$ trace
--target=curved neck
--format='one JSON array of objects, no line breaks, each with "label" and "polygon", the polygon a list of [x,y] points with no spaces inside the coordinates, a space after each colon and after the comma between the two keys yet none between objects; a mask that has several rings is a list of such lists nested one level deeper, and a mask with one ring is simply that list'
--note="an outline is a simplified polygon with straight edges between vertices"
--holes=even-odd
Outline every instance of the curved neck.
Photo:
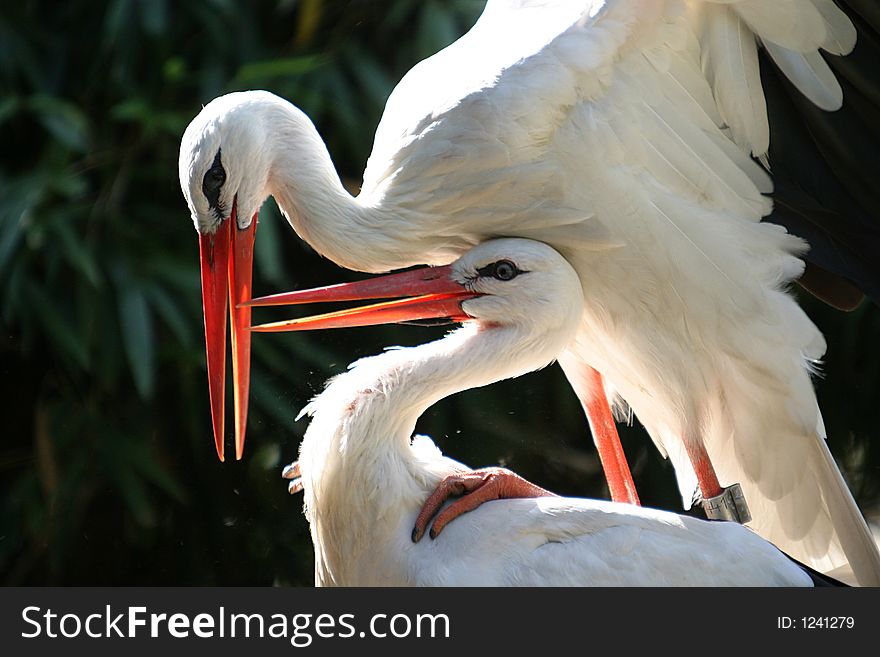
[{"label": "curved neck", "polygon": [[453,394],[524,374],[544,366],[553,360],[556,352],[545,336],[535,337],[514,327],[494,326],[487,328],[471,322],[442,339],[415,347],[391,350],[377,356],[359,361],[350,372],[335,379],[330,389],[345,386],[346,397],[355,396],[354,403],[349,402],[344,415],[336,420],[344,423],[347,441],[342,453],[349,451],[372,453],[399,449],[408,450],[411,436],[418,418],[432,405]]},{"label": "curved neck", "polygon": [[[381,391],[381,395],[373,395],[370,400],[369,426],[373,431],[358,431],[359,438],[365,442],[393,444],[398,447],[407,447],[417,420],[427,409],[439,401],[456,393],[483,386],[519,375],[537,367],[527,355],[534,342],[513,327],[493,327],[485,330],[475,323],[457,330],[440,340],[415,347],[390,351],[371,359],[367,363],[371,370],[372,389]],[[394,427],[394,431],[376,431],[374,427]],[[349,430],[362,429],[357,424]]]},{"label": "curved neck", "polygon": [[325,144],[310,119],[292,104],[274,105],[267,118],[271,127],[271,164],[267,188],[296,232],[318,252],[344,267],[356,270],[378,272],[422,263],[408,254],[418,255],[418,249],[406,243],[413,232],[414,224],[398,213],[389,212],[380,205],[365,205],[343,187]]},{"label": "curved neck", "polygon": [[554,358],[556,341],[545,336],[533,337],[511,327],[484,328],[471,324],[438,341],[408,349],[395,350],[361,361],[350,371],[336,378],[313,403],[314,415],[301,447],[300,462],[308,517],[316,549],[316,572],[320,582],[342,584],[382,584],[382,573],[375,571],[373,581],[354,579],[370,569],[359,568],[359,559],[373,559],[373,569],[386,541],[408,540],[402,523],[410,522],[429,492],[448,471],[448,464],[428,443],[410,444],[417,419],[430,405],[454,393],[519,375],[546,365]]}]

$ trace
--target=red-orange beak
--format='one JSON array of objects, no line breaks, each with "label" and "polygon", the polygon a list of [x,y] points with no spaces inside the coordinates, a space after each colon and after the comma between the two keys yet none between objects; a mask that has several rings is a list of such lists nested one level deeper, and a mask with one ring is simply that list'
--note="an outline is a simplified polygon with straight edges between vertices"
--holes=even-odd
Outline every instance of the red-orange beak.
[{"label": "red-orange beak", "polygon": [[250,307],[242,304],[251,297],[254,237],[257,221],[256,214],[247,229],[238,229],[235,205],[231,216],[221,223],[214,234],[199,234],[203,307],[204,313],[209,389],[215,444],[220,461],[224,460],[225,362],[226,346],[226,313],[228,304],[231,323],[235,432],[236,459],[241,459],[245,438],[249,395],[251,337],[249,329],[251,318]]},{"label": "red-orange beak", "polygon": [[277,332],[352,327],[441,318],[462,322],[470,318],[461,308],[462,301],[480,296],[451,278],[451,266],[425,268],[356,282],[298,291],[258,298],[245,303],[245,307],[336,301],[351,301],[386,298],[397,298],[391,301],[314,316],[254,326],[250,330],[260,332]]}]

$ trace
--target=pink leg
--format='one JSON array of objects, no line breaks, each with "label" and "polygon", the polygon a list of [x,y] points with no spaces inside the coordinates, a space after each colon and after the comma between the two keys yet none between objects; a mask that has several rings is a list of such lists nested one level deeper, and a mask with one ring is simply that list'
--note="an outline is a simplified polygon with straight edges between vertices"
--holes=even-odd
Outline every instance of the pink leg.
[{"label": "pink leg", "polygon": [[703,499],[707,500],[722,494],[723,490],[720,484],[713,466],[706,451],[701,442],[689,440],[685,439],[685,444],[688,455],[697,478]]},{"label": "pink leg", "polygon": [[703,500],[703,508],[708,518],[715,520],[733,521],[743,524],[750,522],[752,517],[741,486],[737,484],[722,488],[708,454],[703,445],[698,441],[685,439],[685,444],[688,455],[697,478]]},{"label": "pink leg", "polygon": [[[446,475],[424,504],[417,518],[412,535],[413,542],[418,542],[422,537],[431,519],[436,515],[430,531],[430,537],[434,540],[448,523],[457,517],[474,509],[486,502],[499,499],[530,498],[552,496],[556,495],[527,481],[509,470],[494,467]],[[464,496],[439,513],[437,512],[450,497]]]},{"label": "pink leg", "polygon": [[587,367],[581,379],[582,384],[588,389],[582,390],[576,387],[592,431],[602,467],[605,474],[612,500],[616,502],[624,502],[636,505],[641,505],[636,489],[619,437],[609,404],[604,393],[604,387],[601,374],[593,368]]}]

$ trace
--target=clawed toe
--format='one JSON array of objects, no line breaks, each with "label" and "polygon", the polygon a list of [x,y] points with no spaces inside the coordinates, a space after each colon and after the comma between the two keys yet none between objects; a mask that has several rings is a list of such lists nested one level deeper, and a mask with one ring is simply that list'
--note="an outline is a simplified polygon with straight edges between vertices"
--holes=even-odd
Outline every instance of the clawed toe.
[{"label": "clawed toe", "polygon": [[299,463],[296,461],[284,467],[282,471],[282,478],[289,480],[288,487],[288,492],[292,495],[301,492],[303,488]]},{"label": "clawed toe", "polygon": [[[433,520],[429,536],[434,539],[449,522],[461,515],[475,509],[487,501],[499,499],[531,498],[556,495],[520,477],[513,472],[503,468],[491,467],[477,470],[458,472],[445,476],[423,505],[417,518],[411,537],[413,542],[417,542],[422,538],[429,523]],[[443,511],[439,510],[449,498],[462,496]]]}]

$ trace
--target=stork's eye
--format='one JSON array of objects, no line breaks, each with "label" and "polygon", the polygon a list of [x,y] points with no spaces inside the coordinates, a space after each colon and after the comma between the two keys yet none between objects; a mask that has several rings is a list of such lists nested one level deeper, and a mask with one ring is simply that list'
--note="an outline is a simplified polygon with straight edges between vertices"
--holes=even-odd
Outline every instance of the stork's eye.
[{"label": "stork's eye", "polygon": [[485,277],[492,277],[501,281],[507,281],[511,280],[523,272],[510,260],[500,260],[477,270],[480,276]]},{"label": "stork's eye", "polygon": [[493,275],[497,280],[508,281],[514,278],[519,273],[516,267],[512,262],[505,260],[495,263]]},{"label": "stork's eye", "polygon": [[226,180],[226,173],[221,161],[221,153],[219,149],[212,164],[212,165],[206,172],[203,179],[202,191],[208,201],[211,208],[217,209],[219,206],[219,198],[221,189]]}]

